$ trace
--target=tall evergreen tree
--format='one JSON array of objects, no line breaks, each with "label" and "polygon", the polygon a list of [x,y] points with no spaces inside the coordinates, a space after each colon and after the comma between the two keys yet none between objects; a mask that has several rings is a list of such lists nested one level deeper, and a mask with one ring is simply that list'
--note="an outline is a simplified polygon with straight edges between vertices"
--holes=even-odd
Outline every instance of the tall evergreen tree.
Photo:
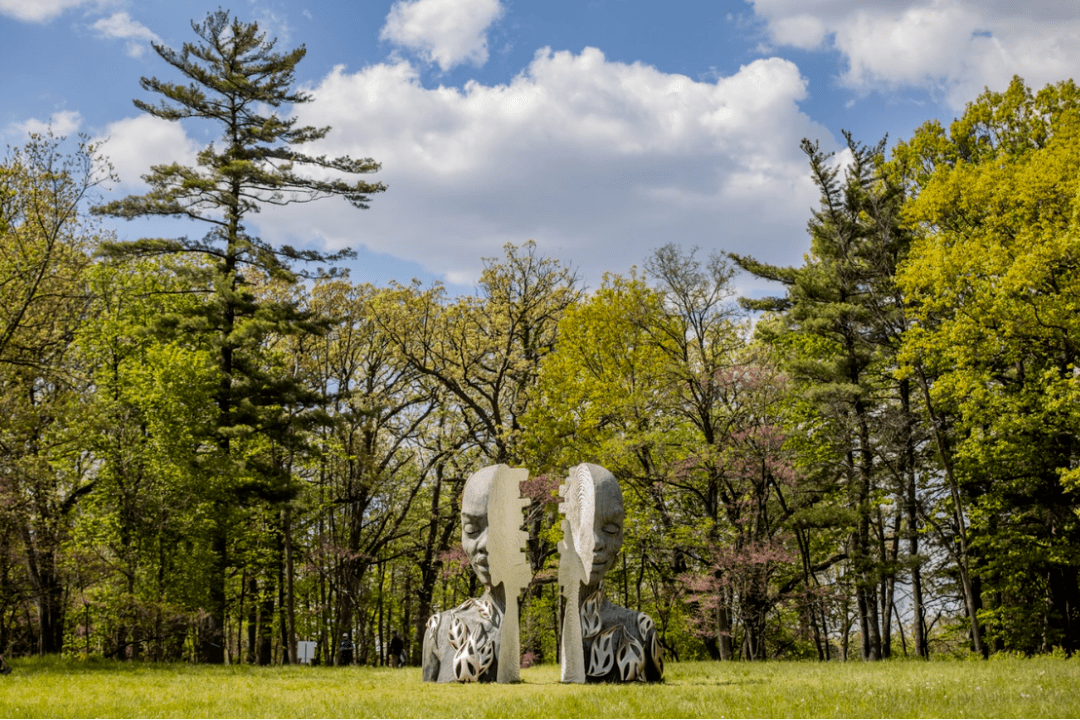
[{"label": "tall evergreen tree", "polygon": [[331,262],[351,253],[325,255],[315,251],[274,245],[250,234],[245,221],[263,205],[285,205],[339,196],[358,208],[366,208],[371,194],[385,190],[383,184],[341,179],[318,180],[299,172],[300,167],[342,174],[367,174],[380,168],[372,159],[331,158],[300,153],[294,147],[326,137],[330,127],[299,126],[296,118],[282,117],[280,109],[312,100],[308,94],[292,90],[295,66],[307,54],[304,46],[281,54],[254,23],[245,23],[221,9],[192,26],[202,42],[184,44],[181,52],[155,43],[155,52],[190,81],[187,85],[142,77],[141,87],[165,98],[156,104],[135,100],[135,105],[150,115],[172,121],[195,118],[213,121],[222,129],[220,144],[210,144],[198,154],[197,168],[174,164],[154,166],[145,178],[151,191],[98,206],[95,212],[129,219],[148,216],[187,217],[209,228],[201,239],[145,239],[108,245],[105,252],[113,256],[181,256],[197,258],[195,263],[176,264],[192,288],[209,294],[213,301],[199,306],[198,313],[164,318],[162,324],[177,330],[207,333],[216,350],[220,375],[215,399],[216,415],[205,427],[206,459],[198,470],[207,477],[207,490],[214,512],[208,604],[209,621],[200,638],[201,657],[208,662],[224,662],[223,636],[229,511],[242,496],[281,500],[290,496],[289,479],[277,462],[260,463],[238,451],[243,440],[254,436],[273,443],[295,443],[298,439],[296,419],[304,415],[282,409],[313,401],[294,380],[268,374],[258,357],[259,342],[268,334],[318,329],[292,300],[260,297],[250,289],[260,277],[293,282],[307,274],[294,268],[294,262]]},{"label": "tall evergreen tree", "polygon": [[741,268],[757,276],[785,284],[786,296],[744,302],[748,307],[782,314],[782,332],[793,332],[817,341],[818,349],[811,356],[794,358],[788,370],[804,382],[806,396],[831,418],[836,429],[835,451],[844,458],[842,465],[855,520],[850,537],[850,555],[857,579],[857,600],[864,659],[879,660],[883,654],[882,629],[891,611],[890,582],[886,584],[880,609],[876,586],[888,557],[873,558],[875,544],[884,545],[884,529],[880,521],[874,533],[875,498],[880,486],[876,426],[887,378],[879,369],[891,367],[890,360],[881,358],[882,344],[896,319],[887,308],[898,306],[897,294],[889,290],[896,261],[881,263],[881,255],[895,256],[897,208],[902,196],[882,186],[878,169],[885,142],[869,148],[846,136],[852,159],[841,182],[841,168],[828,162],[829,156],[808,140],[803,141],[814,179],[821,192],[821,206],[810,219],[811,252],[802,268],[785,268],[766,265],[746,256],[730,256]]}]

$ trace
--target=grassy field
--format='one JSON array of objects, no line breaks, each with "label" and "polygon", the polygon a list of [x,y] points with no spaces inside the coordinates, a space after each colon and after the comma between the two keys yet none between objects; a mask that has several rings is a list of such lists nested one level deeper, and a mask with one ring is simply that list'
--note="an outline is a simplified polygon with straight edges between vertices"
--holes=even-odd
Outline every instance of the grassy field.
[{"label": "grassy field", "polygon": [[0,717],[705,717],[1080,717],[1080,659],[1039,658],[980,661],[892,661],[878,664],[846,663],[671,663],[665,684],[652,686],[561,686],[557,666],[546,665],[522,671],[523,683],[511,686],[422,683],[419,669],[276,667],[158,665],[97,662],[16,660],[13,674],[0,678]]}]

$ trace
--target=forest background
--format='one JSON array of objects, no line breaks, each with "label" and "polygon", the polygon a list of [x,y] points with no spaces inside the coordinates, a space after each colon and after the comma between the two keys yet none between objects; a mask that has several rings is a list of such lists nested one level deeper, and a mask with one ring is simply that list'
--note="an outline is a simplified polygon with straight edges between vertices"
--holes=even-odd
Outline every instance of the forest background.
[{"label": "forest background", "polygon": [[[255,28],[218,12],[194,27],[201,39],[179,51],[155,48],[191,85],[146,78],[143,87],[164,99],[136,104],[157,118],[208,118],[222,133],[191,165],[155,166],[145,195],[96,204],[111,171],[97,146],[41,134],[8,153],[0,169],[0,647],[5,655],[69,653],[134,659],[271,664],[292,662],[298,640],[315,640],[321,664],[335,663],[342,634],[356,642],[356,662],[385,664],[390,635],[398,630],[416,663],[425,620],[479,591],[459,544],[459,500],[467,475],[494,462],[529,468],[528,554],[535,577],[521,604],[524,662],[556,662],[561,610],[557,586],[557,486],[570,465],[597,461],[621,479],[627,508],[626,543],[606,582],[609,598],[654,617],[671,658],[867,658],[950,652],[1074,653],[1080,640],[1079,312],[1080,93],[1070,80],[1032,91],[1017,77],[1006,92],[981,94],[948,129],[933,120],[890,148],[847,137],[850,162],[838,163],[808,140],[803,147],[821,202],[807,222],[812,246],[801,267],[776,267],[745,255],[713,254],[663,243],[635,270],[586,293],[572,269],[526,242],[487,260],[475,294],[451,297],[441,285],[361,285],[332,270],[336,258],[248,236],[244,220],[261,207],[340,196],[362,209],[385,188],[350,176],[378,171],[376,161],[303,155],[300,147],[326,130],[299,126],[276,111],[307,100],[290,82],[304,51],[271,49]],[[186,216],[208,230],[204,237],[124,241],[101,229],[100,217]],[[738,299],[732,281],[740,270],[780,284],[776,298]]]}]

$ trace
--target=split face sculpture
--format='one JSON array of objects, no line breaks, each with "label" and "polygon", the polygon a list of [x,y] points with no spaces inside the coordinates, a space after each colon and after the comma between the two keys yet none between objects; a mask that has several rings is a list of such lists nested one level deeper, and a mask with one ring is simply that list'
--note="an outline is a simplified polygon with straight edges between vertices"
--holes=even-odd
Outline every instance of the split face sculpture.
[{"label": "split face sculpture", "polygon": [[485,468],[472,475],[466,482],[461,507],[462,544],[474,573],[485,589],[482,596],[431,617],[427,623],[423,651],[423,678],[428,681],[447,682],[517,682],[520,672],[518,597],[531,581],[532,574],[523,551],[528,535],[519,529],[524,522],[522,510],[529,501],[520,497],[519,483],[528,478],[528,471],[498,465]]},{"label": "split face sculpture", "polygon": [[[482,596],[430,617],[423,641],[423,679],[431,682],[516,682],[520,677],[518,598],[533,576],[523,554],[527,534],[520,529],[524,520],[522,511],[529,501],[520,497],[519,483],[528,478],[528,471],[500,465],[481,469],[466,481],[461,507],[462,543],[473,571],[485,590]],[[564,540],[560,544],[559,583],[567,600],[561,642],[563,682],[617,682],[661,680],[663,672],[663,652],[653,621],[646,615],[612,604],[604,596],[603,579],[618,557],[623,539],[624,506],[618,482],[606,469],[586,463],[573,468],[561,490]]]},{"label": "split face sculpture", "polygon": [[625,511],[618,482],[608,470],[594,464],[582,464],[571,469],[565,485],[561,486],[564,540],[560,544],[560,565],[559,582],[567,603],[563,621],[562,648],[562,682],[596,682],[660,681],[663,675],[663,650],[653,621],[648,615],[615,605],[606,599],[603,587],[604,576],[614,563],[621,549]]}]

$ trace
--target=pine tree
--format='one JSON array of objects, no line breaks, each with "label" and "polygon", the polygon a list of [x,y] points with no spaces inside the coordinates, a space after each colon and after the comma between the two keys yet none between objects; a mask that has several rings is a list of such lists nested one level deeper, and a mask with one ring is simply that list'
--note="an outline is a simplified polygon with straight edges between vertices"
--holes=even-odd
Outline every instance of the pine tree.
[{"label": "pine tree", "polygon": [[341,175],[373,173],[380,168],[373,160],[306,155],[294,147],[324,138],[331,128],[303,126],[279,113],[287,107],[311,101],[310,95],[292,89],[295,67],[307,52],[303,46],[286,53],[277,52],[255,23],[245,23],[220,10],[191,25],[203,42],[184,44],[181,52],[155,43],[156,53],[190,80],[187,85],[142,77],[141,88],[164,97],[156,104],[135,100],[135,105],[151,115],[171,121],[194,118],[217,122],[222,130],[220,144],[212,143],[198,154],[197,168],[175,164],[154,166],[145,179],[151,191],[96,207],[97,213],[130,219],[149,216],[188,218],[209,228],[201,239],[145,239],[106,245],[106,254],[117,258],[147,256],[192,257],[195,261],[174,264],[193,290],[206,293],[210,299],[196,314],[162,319],[161,326],[204,336],[214,347],[220,376],[215,400],[216,416],[206,429],[207,460],[203,467],[214,517],[210,555],[208,602],[209,621],[199,640],[202,659],[217,663],[224,662],[222,630],[224,626],[229,514],[238,497],[258,497],[271,501],[287,499],[291,494],[287,469],[273,459],[259,463],[252,454],[237,451],[242,439],[261,440],[272,447],[300,443],[296,414],[283,408],[313,406],[315,397],[287,377],[274,376],[259,359],[260,341],[270,333],[318,331],[317,324],[283,293],[254,293],[254,283],[269,280],[290,284],[312,274],[293,268],[296,262],[329,263],[352,254],[350,250],[328,256],[313,250],[273,245],[248,232],[247,217],[265,205],[285,205],[338,196],[359,208],[366,208],[371,194],[385,190],[383,184],[341,179],[317,180],[298,171],[301,167]]},{"label": "pine tree", "polygon": [[877,660],[883,656],[882,626],[888,628],[889,601],[878,606],[876,587],[881,580],[884,598],[891,600],[891,586],[881,568],[886,558],[873,559],[874,535],[881,536],[881,520],[874,534],[874,502],[879,490],[880,463],[875,463],[876,417],[881,414],[886,373],[880,368],[887,365],[889,325],[896,324],[897,294],[890,290],[895,261],[897,251],[896,214],[902,197],[883,185],[877,168],[884,150],[884,140],[872,148],[856,142],[845,132],[851,161],[841,181],[841,168],[829,162],[830,155],[822,152],[817,144],[804,139],[802,147],[809,159],[814,180],[821,193],[821,205],[810,221],[811,251],[803,268],[774,267],[745,256],[730,255],[740,268],[762,278],[785,284],[786,296],[742,301],[748,308],[779,313],[783,333],[795,333],[816,342],[826,351],[789,361],[791,374],[804,383],[808,398],[835,419],[840,430],[835,449],[842,455],[851,504],[856,512],[850,540],[850,555],[858,582],[857,598],[864,659]]}]

